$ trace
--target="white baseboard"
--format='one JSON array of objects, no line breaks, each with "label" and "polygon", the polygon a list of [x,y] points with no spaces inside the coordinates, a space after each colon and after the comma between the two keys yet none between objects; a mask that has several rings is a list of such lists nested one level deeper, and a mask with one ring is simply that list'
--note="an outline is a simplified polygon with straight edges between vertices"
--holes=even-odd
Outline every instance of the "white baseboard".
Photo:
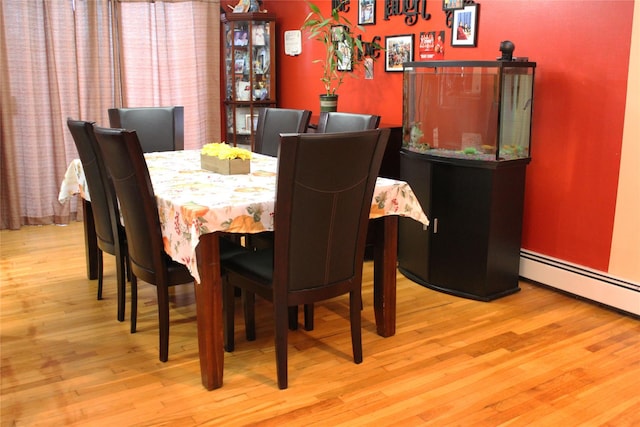
[{"label": "white baseboard", "polygon": [[521,277],[612,307],[636,315],[640,315],[640,284],[610,276],[605,273],[589,269],[581,266],[523,249],[520,253],[520,268],[519,272]]}]

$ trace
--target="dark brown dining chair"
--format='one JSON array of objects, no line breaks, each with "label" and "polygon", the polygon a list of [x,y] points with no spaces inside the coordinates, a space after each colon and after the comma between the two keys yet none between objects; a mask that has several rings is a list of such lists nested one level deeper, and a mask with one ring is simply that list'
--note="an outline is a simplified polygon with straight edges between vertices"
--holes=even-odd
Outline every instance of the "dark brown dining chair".
[{"label": "dark brown dining chair", "polygon": [[[318,123],[316,133],[323,133],[347,132],[368,130],[378,128],[381,117],[377,115],[355,113],[337,112],[321,112]],[[314,326],[314,308],[312,304],[304,306],[304,320],[305,330],[313,330]],[[373,231],[368,231],[367,244],[370,245],[373,240]],[[290,317],[297,319],[297,307],[292,307]],[[292,322],[292,328],[294,327]]]},{"label": "dark brown dining chair", "polygon": [[105,167],[102,156],[93,132],[93,122],[74,120],[68,117],[67,124],[77,149],[89,190],[91,210],[93,215],[98,249],[97,253],[98,283],[97,299],[102,300],[103,281],[104,277],[103,268],[103,252],[114,255],[116,260],[117,306],[117,318],[120,322],[124,320],[126,290],[127,246],[125,231],[120,221],[120,214],[112,183]]},{"label": "dark brown dining chair", "polygon": [[[193,279],[186,266],[171,259],[164,250],[163,240],[157,204],[148,169],[136,132],[122,129],[104,128],[94,126],[94,131],[107,168],[111,176],[120,205],[128,242],[131,277],[131,332],[136,332],[137,312],[137,279],[142,280],[156,286],[157,292],[160,343],[159,347],[160,361],[165,362],[168,358],[169,326],[169,286],[192,283]],[[244,248],[224,238],[220,238],[220,259],[243,252]]]},{"label": "dark brown dining chair", "polygon": [[379,126],[381,116],[377,115],[337,112],[321,112],[320,115],[316,133],[324,133],[345,132],[375,129]]},{"label": "dark brown dining chair", "polygon": [[277,158],[280,141],[280,133],[304,133],[308,128],[311,116],[311,111],[307,110],[276,108],[263,108],[259,109],[255,143],[255,152],[275,157]]},{"label": "dark brown dining chair", "polygon": [[361,323],[361,286],[366,232],[375,184],[389,134],[389,129],[331,134],[291,134],[282,136],[279,156],[274,225],[274,247],[231,257],[222,263],[228,274],[225,284],[225,350],[234,350],[234,286],[273,302],[278,388],[283,389],[288,387],[287,360],[287,343],[289,307],[309,304],[348,293],[350,297],[350,316],[353,357],[356,364],[362,362]]},{"label": "dark brown dining chair", "polygon": [[114,128],[121,128],[136,131],[142,148],[143,152],[174,151],[184,149],[184,106],[170,106],[168,107],[147,107],[125,108],[112,108],[108,110],[110,126]]},{"label": "dark brown dining chair", "polygon": [[[259,110],[254,151],[261,154],[277,157],[280,143],[280,134],[285,133],[304,133],[308,128],[312,112],[308,110],[277,108],[272,108],[266,107]],[[273,239],[272,232],[268,231],[257,234],[247,234],[245,237],[248,245],[255,248],[259,248],[273,244]]]}]

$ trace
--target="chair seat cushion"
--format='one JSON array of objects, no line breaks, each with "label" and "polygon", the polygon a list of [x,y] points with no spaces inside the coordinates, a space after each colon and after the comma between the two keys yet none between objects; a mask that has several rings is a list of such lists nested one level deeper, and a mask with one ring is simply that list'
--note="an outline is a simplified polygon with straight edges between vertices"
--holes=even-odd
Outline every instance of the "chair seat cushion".
[{"label": "chair seat cushion", "polygon": [[248,249],[238,244],[231,240],[224,237],[219,238],[220,258],[221,260],[225,260],[237,255],[250,252]]},{"label": "chair seat cushion", "polygon": [[231,257],[224,261],[224,265],[227,269],[238,272],[241,274],[255,277],[266,283],[271,283],[273,275],[273,248],[261,250],[253,252],[246,252],[242,254]]}]

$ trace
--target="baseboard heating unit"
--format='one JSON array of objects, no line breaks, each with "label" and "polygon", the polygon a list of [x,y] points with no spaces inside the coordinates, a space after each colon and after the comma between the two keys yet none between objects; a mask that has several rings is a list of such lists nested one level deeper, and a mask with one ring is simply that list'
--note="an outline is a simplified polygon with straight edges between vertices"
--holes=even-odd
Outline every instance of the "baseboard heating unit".
[{"label": "baseboard heating unit", "polygon": [[520,253],[520,266],[519,273],[522,278],[531,280],[574,295],[606,305],[619,310],[640,316],[640,284],[614,277],[602,272],[522,249]]}]

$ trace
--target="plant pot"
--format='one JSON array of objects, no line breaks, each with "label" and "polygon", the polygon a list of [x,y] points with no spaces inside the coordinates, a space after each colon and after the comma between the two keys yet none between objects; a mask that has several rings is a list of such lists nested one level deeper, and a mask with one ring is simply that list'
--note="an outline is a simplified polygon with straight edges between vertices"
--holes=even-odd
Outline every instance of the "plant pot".
[{"label": "plant pot", "polygon": [[220,174],[228,175],[241,174],[250,174],[250,160],[236,159],[221,159],[214,156],[202,155],[201,153],[201,168],[210,171]]},{"label": "plant pot", "polygon": [[337,110],[338,95],[333,95],[322,94],[320,97],[320,112],[336,112]]}]

